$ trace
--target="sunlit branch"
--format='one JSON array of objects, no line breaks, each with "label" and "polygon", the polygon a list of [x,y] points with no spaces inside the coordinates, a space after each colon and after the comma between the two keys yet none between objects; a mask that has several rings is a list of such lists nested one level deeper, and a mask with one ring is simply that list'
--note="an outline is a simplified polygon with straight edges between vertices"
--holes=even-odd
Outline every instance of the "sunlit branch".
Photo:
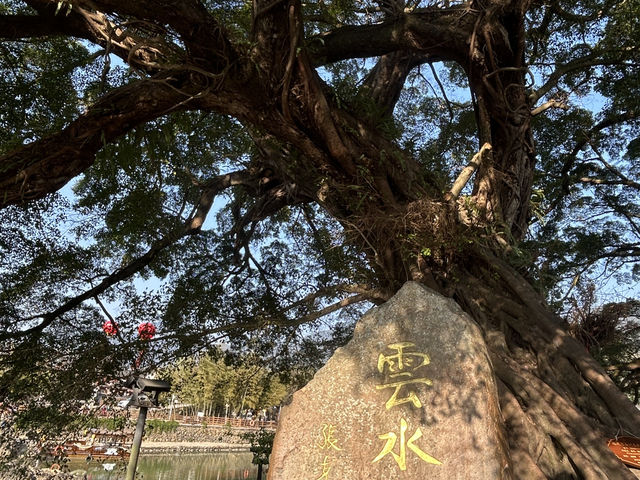
[{"label": "sunlit branch", "polygon": [[366,285],[352,284],[345,283],[341,284],[321,288],[299,300],[288,305],[283,309],[281,310],[281,314],[302,306],[312,306],[317,299],[336,295],[339,292],[357,293],[359,295],[365,297],[372,302],[377,302],[388,299],[381,290],[370,287]]},{"label": "sunlit branch", "polygon": [[596,154],[599,160],[605,167],[608,170],[620,179],[619,181],[624,185],[632,187],[636,189],[640,189],[640,184],[636,182],[631,180],[618,169],[614,167],[611,163],[607,161],[597,147],[590,141],[589,142],[592,149]]},{"label": "sunlit branch", "polygon": [[454,200],[457,198],[464,187],[468,182],[475,171],[479,169],[486,160],[492,149],[492,147],[489,143],[485,143],[481,148],[480,151],[475,154],[470,162],[462,171],[454,182],[449,192],[445,196],[445,200],[448,201]]},{"label": "sunlit branch", "polygon": [[242,321],[234,322],[210,328],[199,329],[191,334],[177,333],[156,336],[150,342],[157,343],[168,340],[183,340],[186,338],[191,338],[199,341],[203,341],[208,337],[212,335],[221,335],[216,339],[220,339],[226,336],[233,335],[235,332],[244,333],[255,331],[269,326],[286,327],[295,327],[312,322],[337,311],[345,307],[359,303],[370,301],[369,295],[364,294],[358,294],[340,300],[317,311],[311,312],[309,314],[288,319],[256,316],[250,321]]},{"label": "sunlit branch", "polygon": [[[587,132],[582,132],[581,138],[576,144],[571,152],[567,154],[561,171],[562,185],[562,189],[567,195],[570,190],[570,170],[574,167],[578,154],[587,144],[591,143],[593,137],[610,127],[640,118],[640,111],[630,110],[629,111],[609,116],[597,124]],[[551,211],[557,207],[559,203],[563,201],[563,197],[559,197],[553,204],[549,206],[548,211]]]},{"label": "sunlit branch", "polygon": [[531,116],[535,116],[540,114],[551,108],[561,109],[566,111],[570,108],[567,103],[563,101],[555,99],[552,99],[535,108],[531,112]]},{"label": "sunlit branch", "polygon": [[296,317],[295,319],[283,320],[276,320],[267,323],[273,323],[279,326],[296,326],[311,322],[329,314],[339,310],[347,306],[372,300],[370,298],[367,294],[357,294],[343,299],[319,310],[300,317]]},{"label": "sunlit branch", "polygon": [[[620,245],[594,256],[589,257],[581,261],[577,261],[572,264],[578,270],[571,274],[572,279],[568,289],[564,296],[559,301],[560,304],[566,301],[572,291],[578,284],[581,278],[597,263],[601,261],[605,261],[605,266],[604,270],[606,271],[612,268],[617,269],[621,264],[630,263],[636,263],[640,253],[640,244],[629,244],[627,245]],[[615,260],[616,264],[612,267],[611,265]]]},{"label": "sunlit branch", "polygon": [[529,95],[530,104],[534,104],[557,86],[563,77],[573,72],[595,67],[602,66],[617,65],[624,64],[624,60],[620,59],[614,59],[610,60],[602,57],[605,52],[595,52],[591,54],[571,61],[565,64],[559,65],[556,68],[547,78],[544,84]]},{"label": "sunlit branch", "polygon": [[640,190],[640,184],[634,181],[628,180],[629,179],[611,180],[598,178],[586,177],[582,177],[578,180],[582,183],[596,185],[602,185],[615,186],[613,185],[622,186],[628,186]]},{"label": "sunlit branch", "polygon": [[616,372],[632,370],[640,370],[640,359],[635,359],[635,360],[622,364],[618,364],[612,365],[605,367],[606,370],[612,372]]},{"label": "sunlit branch", "polygon": [[615,246],[598,254],[583,260],[574,262],[574,265],[582,267],[586,269],[592,266],[600,260],[615,259],[633,258],[637,259],[640,255],[640,244],[635,243],[631,244],[623,244]]}]

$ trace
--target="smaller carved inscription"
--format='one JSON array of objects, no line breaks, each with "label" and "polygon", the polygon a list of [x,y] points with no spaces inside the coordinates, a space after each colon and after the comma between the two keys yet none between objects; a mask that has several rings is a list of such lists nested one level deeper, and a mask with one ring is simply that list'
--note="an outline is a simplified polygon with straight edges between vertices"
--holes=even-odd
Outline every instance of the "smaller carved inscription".
[{"label": "smaller carved inscription", "polygon": [[339,448],[337,444],[337,439],[335,438],[335,434],[337,427],[331,424],[323,424],[321,433],[323,438],[321,442],[317,445],[321,449],[333,449],[337,451],[343,450]]},{"label": "smaller carved inscription", "polygon": [[326,455],[323,460],[322,465],[321,463],[322,471],[321,476],[317,479],[315,480],[327,480],[329,477],[329,473],[331,469],[330,456]]},{"label": "smaller carved inscription", "polygon": [[[343,450],[338,445],[338,440],[335,435],[337,427],[331,424],[326,423],[322,425],[321,434],[322,438],[316,446],[319,450],[328,451],[334,450],[339,451]],[[321,475],[315,480],[328,480],[330,471],[332,467],[333,457],[329,455],[325,455],[321,464]]]}]

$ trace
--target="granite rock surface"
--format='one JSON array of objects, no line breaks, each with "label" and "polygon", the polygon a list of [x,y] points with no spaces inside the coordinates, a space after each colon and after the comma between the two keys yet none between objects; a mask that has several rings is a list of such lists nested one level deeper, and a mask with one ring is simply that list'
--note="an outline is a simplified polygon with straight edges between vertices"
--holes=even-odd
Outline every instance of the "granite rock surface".
[{"label": "granite rock surface", "polygon": [[282,410],[269,467],[269,480],[387,480],[400,479],[493,480],[510,478],[510,470],[496,387],[486,347],[478,327],[454,302],[417,283],[409,282],[389,301],[365,314],[357,323],[352,340],[344,347],[337,350],[327,363],[304,388],[295,393],[291,403]]}]

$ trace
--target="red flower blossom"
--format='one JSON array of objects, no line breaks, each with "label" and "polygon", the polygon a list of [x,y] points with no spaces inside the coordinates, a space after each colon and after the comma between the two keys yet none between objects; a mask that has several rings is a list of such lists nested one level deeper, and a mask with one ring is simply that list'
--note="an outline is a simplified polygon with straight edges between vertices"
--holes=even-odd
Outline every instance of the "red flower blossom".
[{"label": "red flower blossom", "polygon": [[109,336],[113,336],[117,334],[118,332],[118,326],[116,322],[109,320],[108,320],[103,323],[102,328],[106,335]]},{"label": "red flower blossom", "polygon": [[138,331],[139,337],[143,340],[150,340],[154,336],[156,332],[156,328],[152,323],[148,322],[143,322],[138,327]]}]

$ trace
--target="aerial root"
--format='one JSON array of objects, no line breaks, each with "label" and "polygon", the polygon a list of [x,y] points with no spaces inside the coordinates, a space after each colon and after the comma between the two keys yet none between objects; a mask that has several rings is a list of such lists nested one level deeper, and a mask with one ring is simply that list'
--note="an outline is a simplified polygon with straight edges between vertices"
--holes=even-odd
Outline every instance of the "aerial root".
[{"label": "aerial root", "polygon": [[640,417],[631,403],[620,393],[604,371],[577,341],[566,332],[560,319],[554,317],[531,287],[512,281],[520,275],[498,260],[487,264],[481,257],[466,272],[458,274],[461,279],[456,288],[456,300],[477,322],[483,330],[498,385],[500,401],[514,474],[514,478],[581,478],[589,480],[637,478],[608,448],[607,441],[623,429],[627,432],[636,432],[634,428]]}]

